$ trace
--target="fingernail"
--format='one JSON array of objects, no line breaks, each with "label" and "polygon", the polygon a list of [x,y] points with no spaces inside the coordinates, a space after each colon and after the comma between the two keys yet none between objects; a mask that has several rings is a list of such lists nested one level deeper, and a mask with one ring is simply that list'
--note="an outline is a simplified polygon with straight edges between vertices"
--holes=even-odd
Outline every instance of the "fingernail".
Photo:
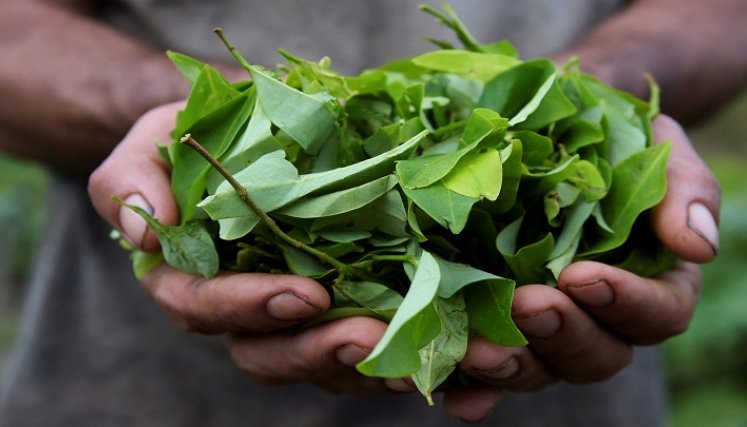
[{"label": "fingernail", "polygon": [[349,367],[354,367],[368,356],[370,352],[366,350],[361,347],[354,344],[347,344],[337,349],[336,354],[337,360],[343,365]]},{"label": "fingernail", "polygon": [[714,254],[718,254],[719,244],[719,231],[714,217],[710,210],[703,204],[697,202],[690,204],[688,211],[688,227],[705,240],[710,245],[714,252]]},{"label": "fingernail", "polygon": [[[122,236],[131,244],[137,247],[141,247],[148,228],[147,223],[139,214],[123,205],[119,211],[119,220],[122,231]],[[154,210],[142,195],[136,193],[129,196],[123,201],[127,204],[136,206],[141,208],[152,215]]]},{"label": "fingernail", "polygon": [[561,323],[560,315],[554,309],[549,309],[544,311],[523,316],[515,317],[514,319],[520,329],[527,335],[534,338],[548,338],[555,334],[560,329]]},{"label": "fingernail", "polygon": [[413,386],[407,383],[404,379],[400,378],[389,378],[385,380],[385,385],[389,388],[394,391],[401,392],[411,392],[415,390]]},{"label": "fingernail", "polygon": [[567,289],[574,299],[591,308],[602,308],[611,304],[614,299],[614,294],[610,285],[604,279],[599,279],[595,281],[581,284],[567,286]]},{"label": "fingernail", "polygon": [[266,309],[269,315],[276,320],[289,321],[294,321],[306,319],[321,312],[321,309],[302,298],[291,291],[285,291],[274,296],[269,299],[266,304]]},{"label": "fingernail", "polygon": [[496,368],[492,369],[478,370],[481,374],[491,379],[496,380],[504,380],[509,378],[515,375],[519,370],[520,365],[518,359],[515,357],[511,357],[508,361]]}]

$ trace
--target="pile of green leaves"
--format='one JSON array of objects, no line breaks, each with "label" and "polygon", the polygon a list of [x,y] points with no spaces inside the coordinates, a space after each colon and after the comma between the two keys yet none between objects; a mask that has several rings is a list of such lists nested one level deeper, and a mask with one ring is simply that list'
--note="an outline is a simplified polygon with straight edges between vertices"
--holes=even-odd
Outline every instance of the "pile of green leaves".
[{"label": "pile of green leaves", "polygon": [[164,226],[140,210],[161,238],[162,255],[134,254],[136,269],[140,274],[162,258],[180,270],[209,277],[223,270],[290,273],[312,277],[329,286],[334,305],[319,321],[358,315],[377,317],[390,325],[374,351],[356,368],[367,376],[412,378],[430,402],[432,391],[450,375],[464,355],[471,333],[508,347],[527,343],[510,318],[514,286],[529,283],[553,284],[562,268],[579,259],[599,260],[651,275],[670,263],[638,217],[661,200],[665,192],[665,168],[671,145],[652,145],[651,121],[658,111],[656,96],[648,103],[611,88],[591,76],[580,73],[574,61],[559,69],[550,59],[520,60],[509,43],[478,44],[447,5],[443,12],[422,8],[455,31],[464,48],[458,49],[446,42],[434,41],[440,49],[347,77],[332,70],[328,58],[314,63],[280,50],[288,63],[273,71],[248,63],[225,42],[250,75],[250,80],[230,84],[215,68],[175,52],[168,55],[193,85],[192,94],[176,122],[175,141],[187,133],[201,144],[246,191],[256,207],[250,207],[231,184],[192,147],[175,142],[162,150],[172,166],[172,187],[181,212],[181,225]]}]

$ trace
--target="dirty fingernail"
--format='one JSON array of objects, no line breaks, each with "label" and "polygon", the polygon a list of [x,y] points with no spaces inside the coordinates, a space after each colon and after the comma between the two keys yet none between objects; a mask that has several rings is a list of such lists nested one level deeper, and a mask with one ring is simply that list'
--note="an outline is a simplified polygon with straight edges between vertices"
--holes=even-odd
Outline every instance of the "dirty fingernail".
[{"label": "dirty fingernail", "polygon": [[705,240],[706,240],[713,250],[714,254],[718,253],[719,245],[719,231],[714,217],[710,210],[703,204],[697,202],[690,204],[688,211],[688,227]]},{"label": "dirty fingernail", "polygon": [[519,370],[519,360],[515,357],[511,357],[508,361],[501,365],[493,369],[479,370],[481,374],[491,379],[496,380],[504,380],[509,378],[515,375]]},{"label": "dirty fingernail", "polygon": [[614,299],[614,294],[612,289],[608,283],[602,279],[581,284],[567,286],[568,291],[574,299],[589,307],[596,308],[602,308],[612,303]]},{"label": "dirty fingernail", "polygon": [[548,338],[555,334],[560,329],[561,323],[560,315],[554,309],[550,309],[543,311],[523,316],[520,316],[513,318],[521,330],[527,335],[534,338]]},{"label": "dirty fingernail", "polygon": [[288,321],[302,320],[308,318],[321,312],[323,310],[290,291],[285,291],[274,296],[267,301],[266,308],[268,315],[277,320]]},{"label": "dirty fingernail", "polygon": [[414,387],[407,383],[404,379],[400,378],[389,378],[385,380],[385,385],[389,388],[394,391],[401,392],[410,392],[415,390]]},{"label": "dirty fingernail", "polygon": [[[137,247],[141,247],[148,227],[144,219],[138,213],[125,206],[121,206],[119,212],[119,220],[123,237],[131,244]],[[129,196],[123,201],[127,204],[139,207],[152,215],[154,210],[142,195],[136,193]]]},{"label": "dirty fingernail", "polygon": [[354,367],[368,356],[370,352],[366,350],[361,347],[354,344],[347,344],[337,349],[336,354],[337,360],[343,365],[350,367]]}]

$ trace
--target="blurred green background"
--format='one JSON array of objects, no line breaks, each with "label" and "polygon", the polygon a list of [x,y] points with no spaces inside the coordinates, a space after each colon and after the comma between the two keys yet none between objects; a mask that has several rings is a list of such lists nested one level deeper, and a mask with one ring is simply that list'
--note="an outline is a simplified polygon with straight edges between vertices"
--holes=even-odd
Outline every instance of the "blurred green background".
[{"label": "blurred green background", "polygon": [[[696,146],[720,180],[724,194],[721,221],[721,249],[717,260],[703,268],[704,284],[700,302],[689,330],[684,334],[668,341],[664,346],[669,378],[672,427],[747,427],[747,214],[747,104],[747,92],[716,116],[688,131]],[[0,155],[0,269],[0,374],[17,331],[19,306],[36,244],[41,237],[43,221],[43,199],[46,188],[46,175],[43,169],[30,163]]]}]

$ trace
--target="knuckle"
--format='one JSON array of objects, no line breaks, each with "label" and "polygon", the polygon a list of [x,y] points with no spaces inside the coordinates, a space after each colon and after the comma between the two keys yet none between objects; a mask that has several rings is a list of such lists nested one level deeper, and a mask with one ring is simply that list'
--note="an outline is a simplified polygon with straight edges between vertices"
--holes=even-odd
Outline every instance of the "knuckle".
[{"label": "knuckle", "polygon": [[590,364],[585,364],[579,369],[566,376],[565,380],[570,383],[575,384],[584,384],[604,381],[610,379],[621,371],[631,363],[633,358],[633,348],[629,345],[617,350],[613,357],[605,358],[596,358],[594,363]]},{"label": "knuckle", "polygon": [[109,189],[109,183],[110,181],[108,173],[102,164],[92,172],[88,179],[87,186],[87,192],[95,207],[100,214],[104,215],[109,212],[106,212],[102,209],[105,201],[108,202],[111,196]]},{"label": "knuckle", "polygon": [[184,332],[197,332],[190,321],[187,318],[181,308],[177,305],[172,304],[170,300],[164,299],[161,292],[156,296],[155,300],[158,306],[163,310],[174,325]]},{"label": "knuckle", "polygon": [[269,386],[282,384],[283,382],[274,375],[274,371],[270,369],[266,369],[258,368],[252,357],[248,357],[242,352],[235,349],[231,349],[230,354],[233,361],[242,373],[253,381],[261,385],[265,385]]},{"label": "knuckle", "polygon": [[105,173],[101,166],[100,166],[94,170],[89,177],[87,185],[87,190],[89,195],[93,195],[98,194],[98,190],[102,188],[104,181],[104,177]]},{"label": "knuckle", "polygon": [[690,324],[691,316],[679,316],[679,318],[673,319],[662,332],[659,337],[659,342],[683,333],[688,329]]},{"label": "knuckle", "polygon": [[156,287],[152,294],[154,301],[166,314],[172,322],[181,330],[185,332],[196,333],[198,332],[207,333],[211,332],[205,323],[198,318],[189,307],[188,298],[185,294],[187,290],[180,288],[163,284]]},{"label": "knuckle", "polygon": [[251,348],[251,345],[243,345],[229,342],[228,346],[231,359],[241,372],[253,381],[259,384],[269,386],[274,386],[295,383],[306,377],[299,377],[291,367],[283,363],[279,364],[278,359],[265,359],[258,357]]},{"label": "knuckle", "polygon": [[670,338],[684,333],[689,327],[691,316],[679,316],[671,319],[651,333],[644,335],[630,338],[629,341],[636,345],[646,346],[659,344],[664,341]]}]

